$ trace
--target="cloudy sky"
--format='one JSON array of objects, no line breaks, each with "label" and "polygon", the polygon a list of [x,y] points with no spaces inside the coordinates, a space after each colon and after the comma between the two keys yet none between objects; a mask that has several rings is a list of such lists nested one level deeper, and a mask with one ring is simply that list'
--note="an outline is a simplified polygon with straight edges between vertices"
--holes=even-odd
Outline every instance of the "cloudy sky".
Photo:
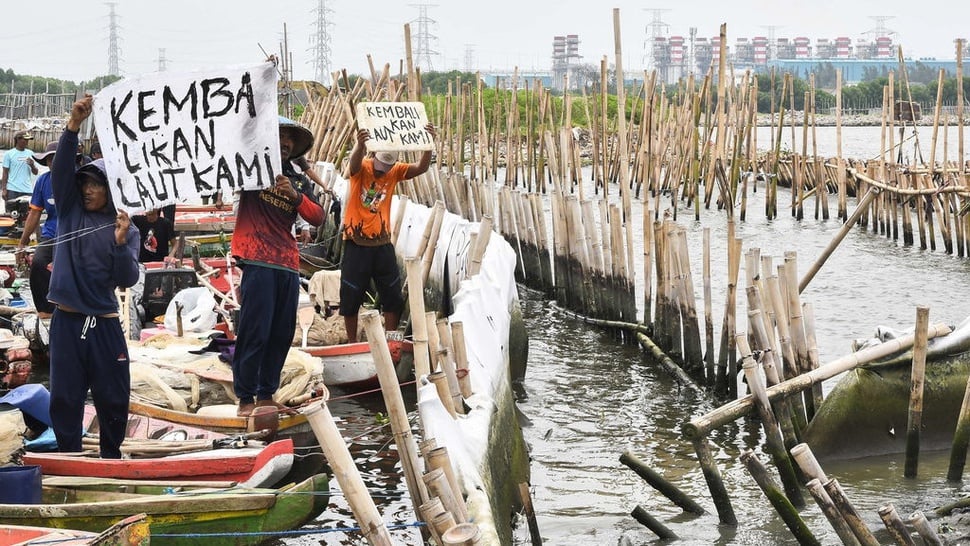
[{"label": "cloudy sky", "polygon": [[[908,57],[954,58],[953,39],[970,37],[970,4],[939,0],[910,1],[892,0],[815,0],[811,2],[782,2],[775,0],[714,1],[710,0],[648,2],[620,0],[605,4],[575,0],[507,0],[420,2],[322,0],[328,15],[332,69],[358,73],[368,72],[367,55],[380,67],[389,62],[395,72],[404,56],[404,24],[411,23],[412,47],[416,48],[424,11],[434,69],[465,69],[467,60],[479,69],[548,69],[554,35],[579,34],[581,60],[598,65],[603,55],[614,61],[613,8],[619,8],[624,69],[637,70],[644,68],[645,43],[652,36],[655,17],[664,35],[688,35],[692,26],[700,37],[717,36],[720,23],[727,23],[729,45],[739,37],[767,36],[825,38],[870,38],[880,23],[893,32]],[[265,52],[279,52],[285,24],[296,79],[311,79],[314,73],[310,48],[320,0],[116,0],[121,74],[134,75],[157,71],[163,54],[167,71],[184,71],[262,61]],[[79,81],[108,73],[109,6],[102,0],[41,0],[10,11],[0,22],[0,68],[12,68],[15,72]]]}]

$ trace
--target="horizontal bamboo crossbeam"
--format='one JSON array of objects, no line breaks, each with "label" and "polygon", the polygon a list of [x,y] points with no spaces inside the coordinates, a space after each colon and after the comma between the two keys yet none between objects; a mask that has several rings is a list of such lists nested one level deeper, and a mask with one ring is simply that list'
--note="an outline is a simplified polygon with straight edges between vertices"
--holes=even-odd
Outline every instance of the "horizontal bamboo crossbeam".
[{"label": "horizontal bamboo crossbeam", "polygon": [[[900,337],[837,359],[816,369],[768,388],[767,392],[770,400],[786,397],[810,387],[814,384],[825,380],[856,367],[888,356],[914,346],[915,334],[908,334]],[[754,396],[749,394],[744,397],[728,403],[702,416],[697,417],[682,425],[681,430],[684,437],[688,439],[705,437],[709,432],[746,414],[754,407]],[[950,333],[951,329],[943,324],[935,324],[928,329],[928,340]]]}]

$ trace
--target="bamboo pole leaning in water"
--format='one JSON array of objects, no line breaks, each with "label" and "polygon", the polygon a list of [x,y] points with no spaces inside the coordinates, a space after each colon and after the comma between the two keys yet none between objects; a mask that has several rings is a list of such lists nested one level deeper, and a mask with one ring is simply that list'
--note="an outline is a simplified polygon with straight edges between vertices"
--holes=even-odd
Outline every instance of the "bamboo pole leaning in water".
[{"label": "bamboo pole leaning in water", "polygon": [[650,485],[680,508],[687,512],[698,515],[704,515],[707,511],[668,480],[650,468],[641,460],[628,450],[622,453],[619,460],[623,464],[630,468]]},{"label": "bamboo pole leaning in water", "polygon": [[519,489],[519,496],[523,507],[523,511],[527,521],[531,542],[532,546],[542,546],[542,539],[532,501],[531,491],[528,482],[518,483]]},{"label": "bamboo pole leaning in water", "polygon": [[[397,377],[379,315],[375,309],[362,312],[360,317],[366,333],[369,346],[376,366],[382,394],[387,408],[391,426],[408,488],[411,495],[415,514],[420,515],[419,507],[429,499],[427,491],[419,477],[420,472],[416,445],[411,429]],[[419,264],[413,259],[409,264],[409,271]],[[422,317],[424,313],[411,313],[415,317]],[[415,359],[419,358],[415,349]],[[423,295],[423,291],[418,292]]]},{"label": "bamboo pole leaning in water", "polygon": [[677,535],[655,517],[648,512],[638,504],[631,513],[631,516],[637,521],[648,528],[662,540],[669,540],[678,539]]},{"label": "bamboo pole leaning in water", "polygon": [[822,545],[811,532],[799,515],[797,510],[770,476],[767,469],[756,455],[750,450],[746,450],[740,455],[740,459],[777,512],[791,531],[800,545]]},{"label": "bamboo pole leaning in water", "polygon": [[369,494],[346,444],[340,434],[326,404],[330,393],[325,393],[321,402],[308,408],[304,412],[333,472],[363,534],[372,546],[389,546],[393,544],[388,529]]},{"label": "bamboo pole leaning in water", "polygon": [[870,530],[849,500],[838,481],[834,478],[824,482],[823,486],[835,505],[842,514],[851,529],[862,546],[880,546],[879,541],[875,538]]},{"label": "bamboo pole leaning in water", "polygon": [[[802,278],[798,285],[798,293],[804,292],[804,290],[848,233],[854,226],[856,222],[868,208],[873,199],[881,192],[877,187],[871,187],[860,201],[853,212],[833,239],[809,270]],[[853,168],[849,170],[854,176],[857,174]]]},{"label": "bamboo pole leaning in water", "polygon": [[790,457],[785,447],[778,422],[772,410],[762,378],[759,364],[753,358],[745,333],[738,333],[736,343],[743,362],[742,366],[749,389],[754,396],[765,434],[767,450],[779,472],[788,500],[794,506],[801,507],[805,505]]},{"label": "bamboo pole leaning in water", "polygon": [[954,435],[951,451],[949,466],[947,476],[947,480],[953,482],[962,480],[964,470],[967,456],[968,446],[970,446],[970,377],[968,377],[967,384],[958,419]]},{"label": "bamboo pole leaning in water", "polygon": [[808,445],[803,443],[797,445],[790,449],[791,454],[807,479],[806,487],[817,504],[830,523],[842,542],[844,546],[859,546],[859,541],[841,513],[835,506],[831,498],[822,485],[828,479]]},{"label": "bamboo pole leaning in water", "polygon": [[879,507],[877,511],[891,537],[900,546],[916,546],[908,529],[898,514],[895,508],[890,502]]},{"label": "bamboo pole leaning in water", "polygon": [[906,451],[904,469],[904,477],[912,478],[917,476],[920,446],[920,431],[922,427],[923,397],[927,349],[927,332],[929,316],[929,308],[920,305],[917,309],[914,344],[912,361],[911,384],[906,441]]}]

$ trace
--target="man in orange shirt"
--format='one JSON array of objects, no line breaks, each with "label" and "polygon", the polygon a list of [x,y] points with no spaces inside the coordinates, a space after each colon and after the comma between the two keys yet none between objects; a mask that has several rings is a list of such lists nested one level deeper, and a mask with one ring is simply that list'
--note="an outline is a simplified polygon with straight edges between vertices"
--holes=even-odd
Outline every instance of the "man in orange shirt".
[{"label": "man in orange shirt", "polygon": [[[374,157],[365,159],[366,141],[372,137],[366,128],[357,131],[357,140],[351,155],[349,168],[350,184],[341,236],[345,240],[341,266],[340,313],[343,317],[349,342],[357,342],[358,312],[372,278],[375,283],[384,317],[384,326],[387,331],[396,330],[404,304],[402,296],[402,283],[391,239],[391,197],[400,181],[419,176],[428,170],[431,159],[431,150],[424,151],[418,163],[397,162],[397,152],[377,152]],[[434,138],[436,130],[429,123],[424,129]]]}]

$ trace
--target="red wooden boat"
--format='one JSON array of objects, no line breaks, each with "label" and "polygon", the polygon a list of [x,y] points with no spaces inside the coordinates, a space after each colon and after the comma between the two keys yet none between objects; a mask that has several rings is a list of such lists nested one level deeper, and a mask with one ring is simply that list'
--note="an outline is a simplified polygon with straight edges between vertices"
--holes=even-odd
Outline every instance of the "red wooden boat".
[{"label": "red wooden boat", "polygon": [[[348,389],[373,387],[378,384],[377,370],[371,354],[368,341],[325,346],[310,346],[300,349],[309,354],[321,358],[324,364],[323,380],[328,387],[339,387]],[[408,378],[413,360],[413,346],[411,340],[387,340],[393,362],[396,366],[399,382]]]},{"label": "red wooden boat", "polygon": [[[177,479],[183,481],[225,481],[240,482],[248,487],[269,487],[279,482],[291,469],[294,459],[293,441],[288,438],[257,447],[219,448],[146,458],[106,459],[82,456],[78,454],[26,452],[23,459],[25,465],[39,465],[44,476],[74,476],[148,480]],[[177,446],[178,442],[170,441]],[[193,444],[184,447],[192,448]]]}]

